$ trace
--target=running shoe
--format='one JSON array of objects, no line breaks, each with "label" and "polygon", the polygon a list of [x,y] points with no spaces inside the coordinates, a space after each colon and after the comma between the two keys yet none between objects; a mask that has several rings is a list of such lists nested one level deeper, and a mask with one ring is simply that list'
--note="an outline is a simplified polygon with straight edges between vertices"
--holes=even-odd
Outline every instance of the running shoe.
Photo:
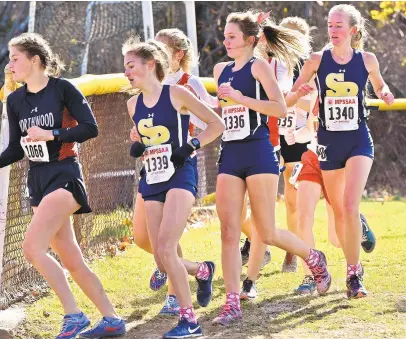
[{"label": "running shoe", "polygon": [[61,332],[57,335],[55,339],[69,339],[76,338],[78,334],[90,325],[90,321],[82,311],[81,313],[77,314],[69,314],[64,316],[63,321]]},{"label": "running shoe", "polygon": [[233,322],[240,321],[242,318],[242,311],[232,307],[230,305],[226,304],[223,307],[222,311],[219,316],[213,319],[212,324],[219,324],[225,326],[226,326]]},{"label": "running shoe", "polygon": [[177,325],[172,329],[163,335],[163,339],[180,338],[190,338],[199,337],[203,335],[202,330],[199,324],[200,323],[192,323],[188,321],[185,319],[180,319]]},{"label": "running shoe", "polygon": [[283,263],[282,270],[283,273],[292,273],[297,272],[297,256],[290,253],[286,252],[285,258]]},{"label": "running shoe", "polygon": [[115,337],[124,335],[126,333],[125,322],[123,319],[115,318],[111,318],[103,317],[100,321],[93,326],[90,330],[83,332],[80,335],[81,338],[98,338]]},{"label": "running shoe", "polygon": [[251,280],[247,278],[243,281],[243,286],[240,295],[240,299],[243,300],[252,300],[257,298],[258,294],[258,292],[255,283]]},{"label": "running shoe", "polygon": [[210,272],[209,276],[207,280],[203,280],[199,279],[196,276],[196,280],[198,284],[197,293],[197,300],[199,305],[203,307],[206,307],[209,303],[212,297],[212,283],[215,271],[215,266],[214,262],[209,261],[205,261],[210,271]]},{"label": "running shoe", "polygon": [[150,288],[154,291],[156,291],[163,287],[166,283],[167,279],[167,274],[162,272],[157,268],[156,268],[153,273],[150,279]]},{"label": "running shoe", "polygon": [[356,275],[352,275],[348,278],[347,279],[346,283],[347,289],[347,298],[349,299],[366,297],[368,292],[367,291],[363,284],[362,276]]},{"label": "running shoe", "polygon": [[247,264],[249,259],[250,247],[250,241],[247,237],[246,239],[243,246],[240,249],[242,261],[242,264],[243,266]]},{"label": "running shoe", "polygon": [[323,252],[319,251],[315,250],[317,251],[319,255],[319,259],[316,265],[309,267],[312,273],[316,283],[316,287],[319,294],[320,295],[322,295],[326,293],[330,287],[331,283],[331,276],[329,272],[328,273],[327,261],[325,256]]},{"label": "running shoe", "polygon": [[306,275],[303,280],[302,282],[294,291],[295,294],[307,295],[310,294],[310,295],[314,293],[316,289],[316,283],[312,275]]},{"label": "running shoe", "polygon": [[267,246],[263,261],[261,265],[261,270],[268,264],[271,262],[271,255],[270,248]]},{"label": "running shoe", "polygon": [[370,228],[364,215],[360,214],[360,218],[362,226],[362,238],[361,245],[363,249],[366,253],[371,253],[374,249],[376,245],[376,240],[375,236],[373,232]]},{"label": "running shoe", "polygon": [[176,316],[179,315],[180,310],[180,306],[177,299],[175,295],[167,295],[165,300],[165,304],[164,305],[159,313],[161,315],[167,315],[172,316],[172,315]]}]

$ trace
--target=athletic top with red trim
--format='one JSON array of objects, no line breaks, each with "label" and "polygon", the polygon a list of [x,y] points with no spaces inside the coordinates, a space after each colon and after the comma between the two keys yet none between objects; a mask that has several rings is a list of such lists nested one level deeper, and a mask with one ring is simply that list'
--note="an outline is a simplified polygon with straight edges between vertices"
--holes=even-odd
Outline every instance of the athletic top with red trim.
[{"label": "athletic top with red trim", "polygon": [[[292,77],[289,77],[289,73],[287,67],[282,64],[284,63],[279,62],[276,58],[270,57],[268,61],[271,67],[274,71],[276,79],[280,88],[283,93],[289,92],[293,85]],[[273,146],[276,151],[280,149],[280,140],[278,124],[278,117],[268,116],[268,125],[270,133],[270,140]]]},{"label": "athletic top with red trim", "polygon": [[46,146],[49,156],[49,161],[45,162],[30,161],[30,167],[40,166],[49,162],[56,162],[70,157],[74,158],[78,156],[77,143],[81,143],[98,135],[98,127],[94,116],[86,99],[78,89],[66,79],[50,77],[48,83],[45,88],[36,93],[28,92],[27,85],[21,87],[9,95],[7,99],[7,111],[9,123],[9,132],[10,136],[8,146],[0,156],[0,169],[24,158],[24,151],[20,143],[22,137],[27,137],[27,131],[30,127],[37,126],[45,130],[59,129],[60,135],[57,140],[47,141]]},{"label": "athletic top with red trim", "polygon": [[[217,106],[217,98],[210,96],[201,81],[196,77],[187,73],[186,73],[181,69],[175,73],[168,74],[163,81],[163,84],[167,84],[171,85],[174,84],[178,84],[183,86],[188,85],[193,91],[197,98],[210,106]],[[190,133],[193,134],[194,128],[191,126],[195,126],[202,130],[206,129],[206,124],[194,115],[194,114],[190,113],[190,125],[191,123]]]}]

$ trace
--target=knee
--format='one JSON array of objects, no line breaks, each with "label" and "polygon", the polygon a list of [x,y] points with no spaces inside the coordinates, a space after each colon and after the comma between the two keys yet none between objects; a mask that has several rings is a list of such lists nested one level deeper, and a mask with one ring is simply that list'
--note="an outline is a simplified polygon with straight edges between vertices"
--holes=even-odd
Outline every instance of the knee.
[{"label": "knee", "polygon": [[22,245],[23,251],[24,256],[28,262],[33,263],[37,255],[38,251],[29,240],[25,239]]},{"label": "knee", "polygon": [[359,206],[356,204],[350,201],[345,201],[344,204],[344,211],[345,217],[348,221],[349,220],[359,219]]},{"label": "knee", "polygon": [[37,246],[35,241],[29,239],[25,239],[22,245],[24,257],[25,257],[27,261],[33,264],[38,257],[39,256],[46,254],[46,249],[42,249]]},{"label": "knee", "polygon": [[78,272],[82,269],[84,268],[88,268],[82,256],[81,255],[77,257],[72,257],[70,256],[68,260],[64,259],[61,258],[61,262],[64,268],[68,270],[69,272],[73,273]]},{"label": "knee", "polygon": [[177,246],[173,246],[170,244],[164,242],[160,242],[158,246],[158,254],[159,258],[161,261],[165,266],[173,260],[178,256],[177,251]]},{"label": "knee", "polygon": [[275,228],[270,228],[265,231],[263,231],[257,230],[259,236],[262,243],[272,246],[276,246],[278,242],[277,241],[277,232]]},{"label": "knee", "polygon": [[222,225],[221,230],[221,239],[223,244],[232,244],[239,243],[240,236],[240,232],[236,232],[234,228],[234,227],[226,225]]}]

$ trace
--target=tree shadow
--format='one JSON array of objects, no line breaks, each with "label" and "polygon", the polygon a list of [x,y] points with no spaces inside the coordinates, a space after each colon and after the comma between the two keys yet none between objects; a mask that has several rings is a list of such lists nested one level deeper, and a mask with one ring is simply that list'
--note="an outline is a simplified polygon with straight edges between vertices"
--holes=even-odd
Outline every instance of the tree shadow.
[{"label": "tree shadow", "polygon": [[[299,296],[292,293],[274,295],[259,303],[252,303],[250,302],[242,303],[243,313],[244,317],[242,321],[229,327],[225,327],[216,325],[212,325],[212,320],[221,313],[221,307],[212,310],[198,318],[203,330],[205,338],[248,338],[262,335],[268,338],[275,334],[288,330],[294,329],[304,323],[318,321],[341,310],[354,307],[344,298],[344,291],[333,291],[325,296]],[[145,306],[138,309],[132,313],[128,319],[128,323],[132,322],[129,327],[128,331],[127,338],[134,338],[151,339],[162,338],[163,334],[174,326],[179,318],[175,317],[163,317],[158,315],[146,321],[142,319],[149,307]],[[213,282],[214,290],[213,299],[224,298],[225,293],[223,279],[220,278]]]}]

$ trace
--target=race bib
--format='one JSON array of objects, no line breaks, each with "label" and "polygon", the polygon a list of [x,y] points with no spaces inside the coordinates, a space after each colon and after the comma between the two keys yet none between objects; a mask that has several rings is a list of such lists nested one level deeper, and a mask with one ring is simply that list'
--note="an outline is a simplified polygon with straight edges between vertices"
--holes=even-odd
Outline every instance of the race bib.
[{"label": "race bib", "polygon": [[172,145],[168,144],[153,146],[147,148],[143,156],[143,162],[145,167],[146,175],[146,180],[147,184],[152,184],[164,182],[168,181],[172,176],[176,172],[173,164],[170,160],[172,153]]},{"label": "race bib", "polygon": [[289,179],[289,183],[295,186],[298,177],[303,167],[303,164],[300,162],[296,164],[293,169],[291,175]]},{"label": "race bib", "polygon": [[242,105],[237,104],[235,105],[226,106],[222,108],[222,117],[224,121],[226,129],[223,133],[222,138],[223,141],[241,140],[245,138],[250,135],[250,129],[249,108]]},{"label": "race bib", "polygon": [[278,122],[279,134],[282,135],[286,135],[288,131],[296,128],[296,113],[294,109],[293,111],[289,112],[285,118],[278,118]]},{"label": "race bib", "polygon": [[317,144],[316,149],[316,155],[318,156],[318,160],[321,162],[322,161],[327,161],[327,157],[326,150],[327,146],[322,146],[324,145]]},{"label": "race bib", "polygon": [[21,137],[20,143],[23,149],[25,154],[29,159],[30,161],[37,162],[49,162],[49,155],[46,143],[46,141],[31,141],[31,140],[28,136],[26,137]]},{"label": "race bib", "polygon": [[351,97],[326,97],[324,101],[324,107],[326,126],[327,131],[349,131],[358,129],[358,98],[356,95]]}]

